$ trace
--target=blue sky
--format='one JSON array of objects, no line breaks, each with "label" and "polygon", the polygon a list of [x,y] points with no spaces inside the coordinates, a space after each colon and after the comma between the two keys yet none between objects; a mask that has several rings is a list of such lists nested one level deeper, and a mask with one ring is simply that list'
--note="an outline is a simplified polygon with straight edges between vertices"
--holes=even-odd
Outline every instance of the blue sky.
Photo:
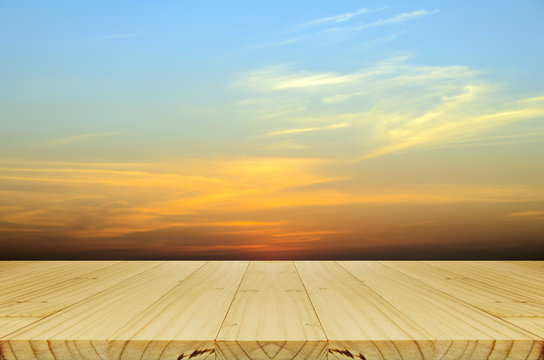
[{"label": "blue sky", "polygon": [[[187,90],[186,81],[206,94],[214,85],[221,88],[238,72],[287,62],[297,68],[320,71],[352,71],[393,54],[406,53],[413,55],[415,62],[431,65],[464,65],[484,70],[492,76],[519,80],[525,89],[535,89],[543,80],[540,66],[543,54],[541,13],[544,7],[541,2],[402,1],[392,2],[369,1],[317,2],[230,2],[226,3],[210,2],[102,2],[72,3],[64,1],[31,2],[2,2],[1,11],[2,77],[7,80],[2,89],[13,96],[14,83],[21,87],[26,83],[40,79],[54,81],[95,81],[79,91],[80,96],[110,96],[103,87],[111,85],[111,92],[123,91],[128,96],[149,95],[144,89],[144,82],[165,93]],[[67,96],[62,90],[53,88],[50,95]],[[354,29],[384,20],[383,24],[359,30]],[[386,22],[403,14],[413,14],[394,22]],[[359,9],[369,9],[368,13],[356,14]],[[23,96],[29,96],[23,89],[19,89]]]},{"label": "blue sky", "polygon": [[[542,5],[537,1],[519,3],[454,1],[446,2],[388,2],[371,1],[271,3],[259,4],[251,2],[157,2],[73,3],[61,2],[2,2],[0,33],[2,84],[0,88],[4,105],[34,102],[41,104],[91,103],[105,107],[114,102],[138,102],[149,110],[182,104],[188,107],[227,104],[239,94],[231,86],[242,72],[278,65],[288,65],[293,69],[322,72],[346,72],[355,71],[390,57],[410,55],[413,63],[438,66],[463,65],[482,71],[482,76],[507,84],[511,90],[521,94],[538,91],[543,78],[540,66],[543,56],[541,15]],[[52,127],[72,126],[48,110]],[[111,123],[111,116],[104,116],[89,121]],[[211,93],[215,102],[209,104]]]}]

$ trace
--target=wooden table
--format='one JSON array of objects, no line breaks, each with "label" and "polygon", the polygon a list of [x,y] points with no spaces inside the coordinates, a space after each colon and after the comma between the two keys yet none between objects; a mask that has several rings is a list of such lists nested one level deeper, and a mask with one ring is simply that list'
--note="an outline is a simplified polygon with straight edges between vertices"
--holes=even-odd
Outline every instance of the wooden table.
[{"label": "wooden table", "polygon": [[284,261],[0,261],[0,359],[30,360],[113,359],[133,360],[144,359],[178,360],[225,359],[348,359],[513,359],[543,359],[544,319],[544,262],[512,262],[381,261],[377,262]]}]

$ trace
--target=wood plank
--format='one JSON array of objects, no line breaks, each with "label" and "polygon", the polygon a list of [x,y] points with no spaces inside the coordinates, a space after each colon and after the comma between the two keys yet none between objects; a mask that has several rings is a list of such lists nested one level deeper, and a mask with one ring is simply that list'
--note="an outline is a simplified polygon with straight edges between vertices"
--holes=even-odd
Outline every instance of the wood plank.
[{"label": "wood plank", "polygon": [[498,271],[477,265],[471,261],[424,261],[426,264],[455,273],[459,276],[461,276],[493,284],[501,288],[512,292],[516,292],[523,296],[531,298],[537,301],[541,301],[544,296],[544,289],[541,282],[536,284],[532,280],[526,281],[522,276],[511,274],[507,272],[496,273]]},{"label": "wood plank", "polygon": [[292,261],[252,261],[246,272],[219,333],[216,346],[216,358],[223,360],[299,359],[327,359],[327,343],[325,335],[297,271]]},{"label": "wood plank", "polygon": [[377,262],[365,262],[343,261],[338,263],[367,285],[385,300],[407,316],[416,324],[427,330],[436,339],[435,346],[437,356],[442,359],[473,359],[477,358],[512,359],[539,359],[542,349],[542,343],[532,334],[524,331],[498,318],[465,303],[454,297],[433,288],[418,280],[408,276],[393,268]]},{"label": "wood plank", "polygon": [[47,262],[37,262],[30,267],[23,270],[14,269],[8,274],[2,274],[2,282],[0,282],[0,298],[2,302],[19,298],[23,298],[30,294],[60,286],[66,281],[80,276],[84,277],[89,273],[119,263],[118,261],[75,261],[71,262],[52,262],[52,265]]},{"label": "wood plank", "polygon": [[0,276],[2,279],[2,283],[0,283],[0,296],[4,296],[10,292],[6,292],[6,287],[9,290],[10,285],[18,283],[24,279],[29,280],[37,275],[43,274],[47,275],[51,273],[53,276],[59,271],[53,270],[56,268],[69,266],[78,262],[73,261],[20,261],[10,262],[4,261],[3,264],[5,264],[0,270]]},{"label": "wood plank", "polygon": [[115,331],[149,307],[166,293],[206,263],[201,261],[172,262],[161,263],[134,276],[123,283],[104,290],[10,335],[0,346],[3,355],[6,360],[28,359],[47,360],[55,359],[70,360],[104,360],[107,356],[108,340]]},{"label": "wood plank", "polygon": [[40,318],[36,318],[26,317],[28,318],[20,317],[3,317],[5,318],[0,317],[0,340],[6,337],[10,334],[36,321],[40,320]]},{"label": "wood plank", "polygon": [[12,296],[7,300],[0,300],[0,318],[5,317],[45,317],[90,296],[124,281],[129,278],[154,266],[157,266],[161,262],[153,261],[149,261],[133,262],[127,261],[125,262],[114,262],[109,265],[93,271],[86,272],[81,275],[70,273],[71,277],[47,287],[40,287],[35,290],[31,288],[24,292],[24,295]]},{"label": "wood plank", "polygon": [[540,287],[544,292],[544,283],[542,280],[544,276],[544,268],[539,269],[519,265],[514,262],[492,261],[471,261],[472,265],[482,266],[495,272],[500,276],[505,275],[510,276],[514,276],[518,277],[524,281],[528,281],[534,283],[535,286]]},{"label": "wood plank", "polygon": [[433,339],[429,333],[395,308],[372,290],[336,263],[328,261],[296,261],[295,264],[329,341],[329,359],[425,359],[435,359],[436,355],[433,345]]},{"label": "wood plank", "polygon": [[115,360],[125,360],[140,359],[144,360],[167,359],[189,359],[198,360],[215,358],[215,340],[237,289],[248,266],[249,261],[211,261],[172,289],[144,311],[137,315],[112,335],[112,340],[108,352],[108,359]]},{"label": "wood plank", "polygon": [[503,288],[495,283],[473,279],[453,272],[432,266],[428,264],[417,261],[388,261],[381,263],[397,270],[432,287],[457,298],[478,308],[499,317],[517,317],[538,316],[544,314],[544,298],[538,301],[531,297]]},{"label": "wood plank", "polygon": [[540,317],[518,317],[520,318],[512,317],[507,317],[503,318],[504,320],[528,331],[534,334],[543,340],[544,340],[544,314]]}]

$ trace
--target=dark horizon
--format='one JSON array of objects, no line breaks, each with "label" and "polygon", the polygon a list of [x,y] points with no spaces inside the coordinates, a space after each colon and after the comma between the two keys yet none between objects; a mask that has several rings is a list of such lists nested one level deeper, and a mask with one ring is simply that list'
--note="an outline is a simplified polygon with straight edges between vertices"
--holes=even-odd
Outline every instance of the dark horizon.
[{"label": "dark horizon", "polygon": [[309,252],[283,255],[279,255],[231,252],[230,254],[178,255],[147,255],[125,249],[119,249],[115,251],[107,250],[101,250],[74,252],[49,252],[42,250],[24,250],[0,253],[0,260],[133,260],[165,260],[263,260],[347,260],[490,260],[544,260],[544,241],[532,246],[522,245],[508,245],[498,248],[482,246],[478,248],[467,249],[465,244],[453,244],[435,250],[431,245],[423,246],[408,245],[394,250],[384,248],[362,249],[329,249],[326,254],[317,254]]}]

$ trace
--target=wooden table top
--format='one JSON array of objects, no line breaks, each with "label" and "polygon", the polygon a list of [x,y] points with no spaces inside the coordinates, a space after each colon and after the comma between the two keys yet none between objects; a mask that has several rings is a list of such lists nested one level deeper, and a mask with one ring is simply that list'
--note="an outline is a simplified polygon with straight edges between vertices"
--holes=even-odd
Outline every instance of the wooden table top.
[{"label": "wooden table top", "polygon": [[0,359],[4,360],[88,360],[168,360],[339,359],[383,360],[442,359],[509,359],[532,360],[543,359],[544,325],[544,261],[178,261],[2,261],[0,265]]}]

